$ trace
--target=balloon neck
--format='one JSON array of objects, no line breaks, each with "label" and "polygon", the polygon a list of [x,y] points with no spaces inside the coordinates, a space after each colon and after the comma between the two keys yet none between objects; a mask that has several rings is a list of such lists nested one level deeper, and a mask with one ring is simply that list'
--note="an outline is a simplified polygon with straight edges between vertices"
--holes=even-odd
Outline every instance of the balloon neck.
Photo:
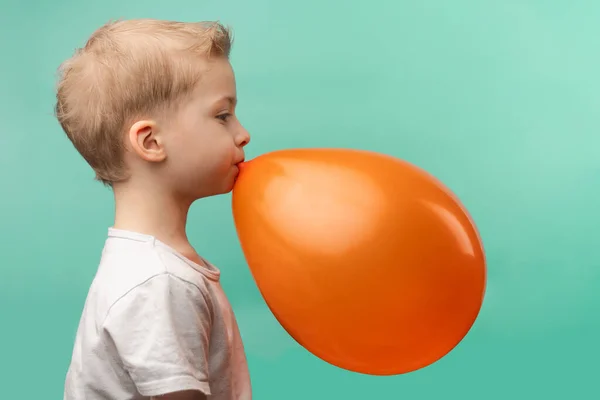
[{"label": "balloon neck", "polygon": [[238,170],[239,168],[240,173],[244,170],[248,168],[250,162],[252,162],[249,160],[247,160],[237,164]]}]

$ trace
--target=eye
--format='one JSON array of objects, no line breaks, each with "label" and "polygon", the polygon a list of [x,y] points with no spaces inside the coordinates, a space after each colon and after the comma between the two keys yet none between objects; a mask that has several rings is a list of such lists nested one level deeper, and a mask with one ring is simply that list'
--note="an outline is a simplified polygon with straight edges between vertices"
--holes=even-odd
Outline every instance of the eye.
[{"label": "eye", "polygon": [[216,116],[216,118],[224,122],[227,122],[230,117],[232,117],[232,114],[230,113],[224,113]]}]

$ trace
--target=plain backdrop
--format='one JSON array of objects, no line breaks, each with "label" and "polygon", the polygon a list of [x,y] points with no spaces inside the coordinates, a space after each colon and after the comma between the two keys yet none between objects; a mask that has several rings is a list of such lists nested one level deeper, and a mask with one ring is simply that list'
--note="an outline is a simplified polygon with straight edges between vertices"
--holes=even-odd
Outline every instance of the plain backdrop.
[{"label": "plain backdrop", "polygon": [[61,399],[78,320],[113,213],[111,193],[93,180],[92,172],[72,147],[53,116],[55,70],[99,26],[110,19],[147,17],[190,21],[217,19],[233,27],[236,36],[232,58],[238,81],[239,117],[253,135],[249,157],[273,150],[294,147],[341,147],[374,150],[403,158],[433,173],[457,194],[469,210],[481,232],[489,263],[488,289],[481,314],[470,333],[454,351],[431,367],[399,377],[374,377],[350,373],[327,364],[307,352],[283,331],[264,303],[245,264],[234,229],[229,195],[197,202],[189,218],[191,240],[201,254],[223,269],[222,282],[240,322],[256,400],[402,399],[419,400],[589,399],[600,398],[597,382],[600,328],[600,174],[600,23],[600,1],[503,0],[301,0],[176,0],[32,1],[0,0],[0,386],[3,399]]}]

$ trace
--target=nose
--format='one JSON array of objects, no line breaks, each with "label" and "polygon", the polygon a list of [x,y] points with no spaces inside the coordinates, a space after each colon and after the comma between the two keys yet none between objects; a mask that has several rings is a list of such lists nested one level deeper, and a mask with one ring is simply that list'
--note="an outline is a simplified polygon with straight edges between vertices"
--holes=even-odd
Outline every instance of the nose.
[{"label": "nose", "polygon": [[240,124],[240,128],[238,133],[236,137],[236,145],[239,147],[243,147],[247,145],[250,141],[250,136],[248,131]]}]

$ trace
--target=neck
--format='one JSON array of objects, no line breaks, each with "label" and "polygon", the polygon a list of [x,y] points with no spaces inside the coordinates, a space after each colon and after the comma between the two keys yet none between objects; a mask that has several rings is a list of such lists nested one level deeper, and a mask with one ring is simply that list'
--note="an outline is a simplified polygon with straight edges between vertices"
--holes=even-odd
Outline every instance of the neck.
[{"label": "neck", "polygon": [[152,236],[191,259],[198,259],[197,255],[190,244],[186,232],[187,216],[191,203],[179,200],[172,195],[160,189],[155,188],[141,187],[133,182],[117,183],[113,188],[115,200],[115,219],[114,228],[131,231]]}]

